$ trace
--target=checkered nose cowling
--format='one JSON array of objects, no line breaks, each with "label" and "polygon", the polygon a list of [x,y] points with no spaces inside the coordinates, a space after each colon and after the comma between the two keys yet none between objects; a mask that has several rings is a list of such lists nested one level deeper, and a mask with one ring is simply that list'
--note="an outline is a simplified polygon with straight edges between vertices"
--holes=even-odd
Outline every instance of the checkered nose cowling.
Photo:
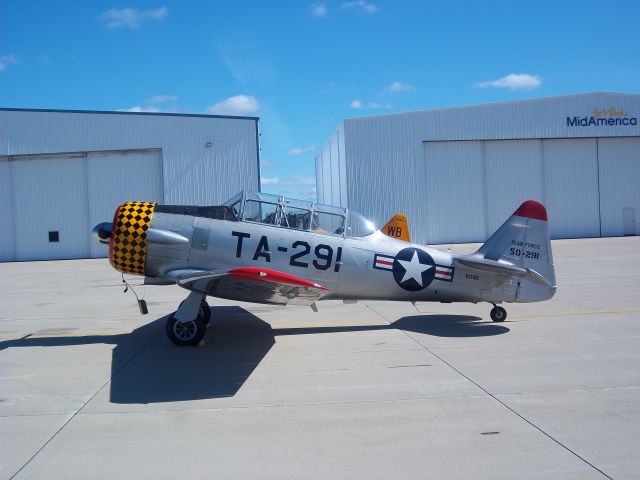
[{"label": "checkered nose cowling", "polygon": [[146,202],[126,202],[118,207],[114,216],[109,246],[109,259],[112,266],[117,270],[121,272],[141,275],[145,275],[145,265],[147,246],[146,235],[151,223],[154,210],[157,204]]}]

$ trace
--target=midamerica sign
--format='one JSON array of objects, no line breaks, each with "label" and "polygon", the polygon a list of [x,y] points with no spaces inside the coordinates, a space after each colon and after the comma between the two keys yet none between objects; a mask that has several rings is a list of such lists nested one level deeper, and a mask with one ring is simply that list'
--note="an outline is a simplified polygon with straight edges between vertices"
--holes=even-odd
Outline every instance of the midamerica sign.
[{"label": "midamerica sign", "polygon": [[568,116],[566,117],[567,127],[609,126],[638,126],[638,119],[629,115],[628,112],[623,109],[618,110],[617,108],[613,106],[607,109],[600,109],[594,108],[590,115],[582,116],[584,117],[574,116],[572,117]]}]

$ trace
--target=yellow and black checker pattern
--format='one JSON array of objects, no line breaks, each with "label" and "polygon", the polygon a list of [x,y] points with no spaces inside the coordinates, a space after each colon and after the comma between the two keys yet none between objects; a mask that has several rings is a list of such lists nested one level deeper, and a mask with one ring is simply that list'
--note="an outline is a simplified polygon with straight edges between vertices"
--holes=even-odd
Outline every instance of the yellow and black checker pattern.
[{"label": "yellow and black checker pattern", "polygon": [[126,202],[120,206],[117,215],[114,220],[112,246],[110,257],[111,265],[117,270],[122,272],[143,275],[145,274],[145,263],[147,247],[146,233],[150,226],[153,213],[157,204],[148,202]]}]

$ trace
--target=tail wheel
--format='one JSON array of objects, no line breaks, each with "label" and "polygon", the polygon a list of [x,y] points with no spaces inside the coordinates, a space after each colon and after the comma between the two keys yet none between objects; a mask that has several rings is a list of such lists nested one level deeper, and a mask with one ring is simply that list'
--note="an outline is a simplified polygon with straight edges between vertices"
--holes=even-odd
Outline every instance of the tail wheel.
[{"label": "tail wheel", "polygon": [[[198,315],[195,319],[185,322],[181,322],[177,320],[173,314],[168,318],[166,325],[166,332],[170,340],[177,346],[196,346],[205,336],[208,318],[205,318],[202,308],[198,311]],[[208,311],[210,316],[210,311],[208,308],[203,310]]]},{"label": "tail wheel", "polygon": [[501,307],[497,306],[494,306],[490,312],[490,316],[493,322],[503,322],[505,321],[507,317],[507,313],[505,309]]}]

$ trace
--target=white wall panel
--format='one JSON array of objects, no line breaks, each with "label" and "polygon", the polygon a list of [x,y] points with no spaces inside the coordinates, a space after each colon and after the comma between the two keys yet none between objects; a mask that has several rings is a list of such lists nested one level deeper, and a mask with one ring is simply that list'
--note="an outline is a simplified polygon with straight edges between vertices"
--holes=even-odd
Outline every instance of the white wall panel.
[{"label": "white wall panel", "polygon": [[347,174],[346,172],[347,166],[345,145],[344,124],[341,124],[337,131],[337,134],[339,146],[339,158],[340,180],[340,202],[336,205],[340,206],[347,207],[348,203],[348,197]]},{"label": "white wall panel", "polygon": [[[145,196],[158,193],[155,179],[162,178],[161,196],[156,198],[164,203],[211,205],[219,204],[242,190],[257,190],[259,186],[258,147],[258,118],[245,117],[221,117],[202,115],[161,114],[0,109],[0,155],[15,158],[26,155],[57,154],[155,149],[162,152],[163,159],[159,176],[154,169],[151,191],[146,191],[145,183],[152,178],[123,170],[121,179],[114,171],[98,172],[98,176],[103,175],[103,181],[116,181],[115,189],[127,190],[134,174],[141,190],[136,190]],[[0,258],[12,258],[11,246],[0,238]],[[62,246],[58,246],[56,255],[66,255]],[[93,212],[91,218],[103,216],[98,212]],[[82,239],[86,238],[87,230],[82,228]],[[61,185],[68,185],[71,180],[63,180]],[[97,192],[98,197],[103,197],[105,192]],[[110,220],[109,216],[98,221]],[[103,205],[99,199],[96,205]],[[46,170],[53,175],[57,173]]]},{"label": "white wall panel", "polygon": [[516,209],[523,202],[530,199],[544,203],[542,183],[543,181],[541,144],[540,140],[507,140],[503,141],[490,141],[484,142],[484,153],[486,173],[486,222],[485,239],[492,235]]},{"label": "white wall panel", "polygon": [[598,138],[598,156],[600,179],[600,204],[602,231],[602,236],[620,236],[624,234],[623,217],[625,208],[633,208],[635,212],[636,235],[639,223],[640,207],[640,137],[633,138]]},{"label": "white wall panel", "polygon": [[10,261],[15,260],[14,225],[11,172],[11,163],[7,161],[0,161],[0,261]]},{"label": "white wall panel", "polygon": [[[84,158],[50,158],[35,160],[18,160],[11,162],[14,193],[14,205],[16,244],[16,260],[87,258],[90,254],[88,214],[88,205],[86,177],[86,163]],[[50,243],[48,239],[48,231],[58,231],[60,242]]]},{"label": "white wall panel", "polygon": [[163,151],[164,202],[174,204],[188,204],[211,205],[219,204],[242,190],[257,190],[259,186],[257,119],[253,118],[190,115],[46,111],[22,111],[0,110],[0,155],[17,155],[59,152],[83,152],[158,148]]},{"label": "white wall panel", "polygon": [[336,133],[331,143],[330,152],[330,162],[331,186],[331,191],[332,205],[340,205],[340,160],[339,137]]},{"label": "white wall panel", "polygon": [[316,195],[318,203],[324,203],[323,196],[324,198],[323,192],[324,184],[322,180],[322,151],[315,159],[316,186]]},{"label": "white wall panel", "polygon": [[[472,242],[483,240],[485,235],[484,188],[484,176],[482,154],[482,142],[467,141],[463,142],[424,142],[425,176],[421,182],[426,193],[427,243]],[[408,221],[414,220],[410,216]]]},{"label": "white wall panel", "polygon": [[[524,199],[533,198],[546,203],[558,236],[589,236],[594,229],[593,204],[599,193],[593,190],[593,154],[589,155],[579,172],[570,172],[579,165],[579,157],[584,158],[582,147],[571,154],[571,147],[551,145],[551,155],[557,147],[560,159],[556,164],[543,160],[541,141],[630,137],[640,137],[640,94],[592,93],[512,102],[440,109],[349,119],[344,120],[332,136],[342,135],[340,143],[346,149],[339,161],[344,161],[346,201],[343,206],[358,210],[378,223],[386,221],[397,210],[409,215],[412,237],[419,242],[425,241],[434,227],[428,215],[446,218],[448,213],[458,215],[461,209],[453,197],[446,206],[425,189],[425,183],[432,173],[426,170],[425,143],[465,141],[498,142],[489,144],[489,169],[499,168],[499,173],[487,175],[486,196],[475,209],[487,203],[487,218],[480,238],[485,239]],[[473,235],[466,234],[456,239],[458,226],[452,223],[440,223],[438,237],[447,241],[463,241]],[[330,178],[324,170],[317,178],[317,190],[323,192],[330,188]],[[471,181],[462,164],[458,168],[462,179]],[[444,207],[431,214],[433,202]],[[455,178],[445,178],[456,190]],[[467,201],[466,192],[459,192],[460,198]],[[590,120],[592,116],[597,120],[594,125]],[[519,140],[525,143],[505,143]],[[473,171],[478,165],[468,165]],[[498,184],[503,192],[493,188]],[[525,161],[536,158],[530,165]]]},{"label": "white wall panel", "polygon": [[[99,223],[112,220],[114,212],[117,206],[126,201],[139,201],[162,202],[162,172],[161,151],[142,152],[107,152],[103,154],[89,154],[87,158],[87,175],[89,199],[89,222],[90,228]],[[107,256],[108,246],[90,241],[92,258]]]},{"label": "white wall panel", "polygon": [[551,139],[542,141],[545,201],[549,217],[549,227],[552,238],[567,238],[596,237],[600,236],[600,225],[598,183],[597,139]]}]

